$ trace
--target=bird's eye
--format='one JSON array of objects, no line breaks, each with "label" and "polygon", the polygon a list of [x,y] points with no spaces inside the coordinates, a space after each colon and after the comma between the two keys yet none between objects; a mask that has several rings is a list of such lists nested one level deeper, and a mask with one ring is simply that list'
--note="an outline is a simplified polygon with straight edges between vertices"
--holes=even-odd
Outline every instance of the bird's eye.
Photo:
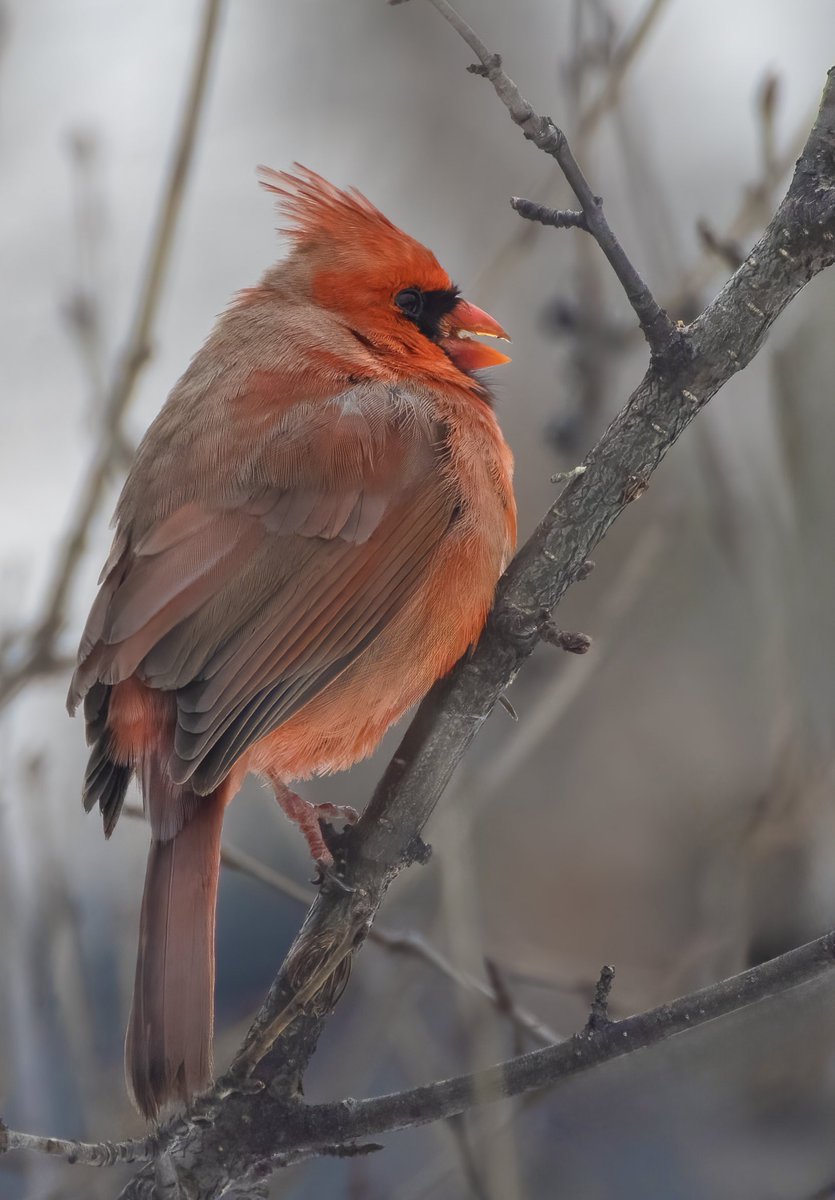
[{"label": "bird's eye", "polygon": [[420,316],[423,309],[424,301],[422,293],[414,288],[410,288],[400,291],[395,297],[395,303],[400,310],[407,316],[411,318],[416,318]]}]

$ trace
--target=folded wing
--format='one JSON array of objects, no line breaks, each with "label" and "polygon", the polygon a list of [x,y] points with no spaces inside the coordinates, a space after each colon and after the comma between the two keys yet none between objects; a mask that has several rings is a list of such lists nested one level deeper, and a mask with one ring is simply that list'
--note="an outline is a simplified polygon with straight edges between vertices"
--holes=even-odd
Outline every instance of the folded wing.
[{"label": "folded wing", "polygon": [[[178,721],[169,769],[172,779],[205,794],[216,788],[243,751],[301,709],[372,644],[418,588],[454,516],[456,497],[446,477],[443,429],[393,413],[377,420],[373,438],[364,437],[364,419],[347,416],[338,401],[328,406],[341,461],[323,463],[308,455],[301,470],[281,461],[281,442],[271,447],[270,470],[277,483],[257,479],[230,495],[228,487],[183,505],[153,523],[134,543],[129,529],[119,531],[100,591],[90,615],[69,697],[72,708],[90,691],[85,710],[91,729],[98,728],[105,689],[135,675],[152,688],[175,693]],[[291,456],[300,432],[285,424],[287,453]]]}]

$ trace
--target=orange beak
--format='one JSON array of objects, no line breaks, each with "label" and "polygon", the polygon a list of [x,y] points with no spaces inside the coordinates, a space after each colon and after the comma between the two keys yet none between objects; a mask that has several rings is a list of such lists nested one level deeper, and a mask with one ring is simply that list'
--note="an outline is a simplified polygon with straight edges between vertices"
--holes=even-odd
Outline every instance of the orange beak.
[{"label": "orange beak", "polygon": [[490,315],[465,300],[460,299],[443,323],[444,335],[440,344],[456,365],[462,370],[467,372],[510,362],[510,358],[501,352],[474,340],[472,335],[480,335],[510,341],[509,335]]}]

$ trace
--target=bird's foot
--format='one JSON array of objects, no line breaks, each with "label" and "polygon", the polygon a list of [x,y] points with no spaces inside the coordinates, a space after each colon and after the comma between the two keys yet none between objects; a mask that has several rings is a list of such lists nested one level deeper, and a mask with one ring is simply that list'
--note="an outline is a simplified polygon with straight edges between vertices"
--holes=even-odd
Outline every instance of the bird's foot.
[{"label": "bird's foot", "polygon": [[278,781],[274,781],[274,788],[276,799],[284,812],[300,829],[306,840],[312,857],[323,877],[327,873],[333,873],[334,856],[326,841],[323,822],[341,821],[351,827],[359,820],[359,815],[353,807],[345,805],[336,805],[328,803],[316,804],[307,801]]}]

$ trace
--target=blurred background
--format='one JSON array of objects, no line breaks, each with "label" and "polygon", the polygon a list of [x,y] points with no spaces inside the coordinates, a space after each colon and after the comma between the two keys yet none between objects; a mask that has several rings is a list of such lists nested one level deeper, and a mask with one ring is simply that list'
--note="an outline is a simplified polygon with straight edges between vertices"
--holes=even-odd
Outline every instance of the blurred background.
[{"label": "blurred background", "polygon": [[[426,3],[389,7],[381,0],[225,0],[208,49],[207,83],[149,324],[147,361],[124,365],[207,11],[203,0],[9,0],[0,6],[0,1057],[0,1112],[12,1128],[114,1140],[142,1129],[125,1096],[121,1065],[148,831],[125,816],[108,846],[78,800],[86,756],[82,728],[63,711],[70,662],[109,542],[107,525],[132,448],[228,300],[280,254],[270,200],[255,186],[254,165],[303,162],[341,185],[356,184],[392,219],[432,247],[467,295],[512,330],[514,363],[495,374],[498,414],[516,455],[521,536],[526,536],[556,493],[550,475],[579,461],[640,378],[647,358],[630,310],[593,242],[579,233],[526,226],[508,206],[511,194],[568,207],[572,200],[549,162],[522,139],[487,84],[465,73],[469,51]],[[584,659],[541,648],[510,693],[520,721],[497,709],[426,830],[435,855],[399,878],[379,920],[389,944],[367,944],[305,1080],[309,1099],[372,1094],[460,1072],[582,1027],[601,963],[617,966],[612,1012],[634,1013],[770,957],[835,925],[835,561],[831,552],[835,514],[835,275],[816,279],[779,321],[755,363],[702,414],[596,554],[597,569],[566,598],[558,622],[595,638]],[[535,106],[561,123],[629,254],[673,316],[687,321],[710,300],[774,211],[813,118],[835,43],[832,0],[561,0],[461,0],[461,7]],[[835,1007],[831,983],[811,986],[535,1097],[386,1139],[386,1152],[361,1160],[304,1164],[275,1178],[271,1195],[289,1200],[454,1200],[704,1200],[810,1200],[835,1194]],[[224,871],[219,905],[217,1061],[222,1068],[241,1039],[312,897],[306,848],[267,793],[252,781],[227,817],[226,838],[242,869]],[[19,1156],[0,1162],[2,1200],[114,1197],[121,1176]],[[352,774],[308,785],[306,796],[362,805],[403,729]]]}]

